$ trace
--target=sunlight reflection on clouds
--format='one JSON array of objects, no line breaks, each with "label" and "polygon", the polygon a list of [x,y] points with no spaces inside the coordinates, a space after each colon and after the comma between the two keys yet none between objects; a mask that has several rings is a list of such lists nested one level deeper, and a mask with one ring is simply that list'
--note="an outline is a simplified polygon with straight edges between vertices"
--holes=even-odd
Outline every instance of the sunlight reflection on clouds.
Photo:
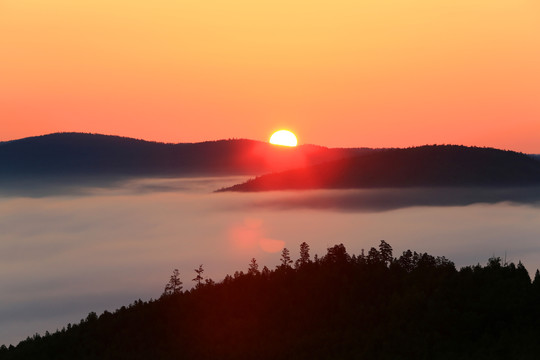
[{"label": "sunlight reflection on clouds", "polygon": [[281,251],[286,245],[285,241],[276,239],[273,239],[265,237],[265,230],[263,224],[263,220],[251,217],[246,217],[241,223],[231,226],[229,233],[230,240],[235,251],[239,251],[253,254],[257,247],[268,253],[275,253]]}]

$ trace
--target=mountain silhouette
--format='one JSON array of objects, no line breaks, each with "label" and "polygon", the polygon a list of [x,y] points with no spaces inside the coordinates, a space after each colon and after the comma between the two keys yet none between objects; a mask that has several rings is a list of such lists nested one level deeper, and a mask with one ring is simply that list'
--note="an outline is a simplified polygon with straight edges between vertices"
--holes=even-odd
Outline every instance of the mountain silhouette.
[{"label": "mountain silhouette", "polygon": [[219,191],[257,191],[303,189],[336,189],[447,186],[516,186],[540,184],[540,161],[531,156],[520,153],[495,149],[449,145],[433,145],[402,149],[388,149],[369,153],[359,156],[261,176],[243,183]]},{"label": "mountain silhouette", "polygon": [[371,151],[370,149],[332,149],[320,146],[308,145],[299,146],[294,148],[272,145],[268,143],[244,139],[223,140],[194,143],[183,143],[173,144],[152,142],[124,137],[81,133],[57,133],[0,143],[0,179],[34,176],[100,176],[104,175],[133,176],[205,176],[228,175],[256,175],[304,166],[355,155]]}]

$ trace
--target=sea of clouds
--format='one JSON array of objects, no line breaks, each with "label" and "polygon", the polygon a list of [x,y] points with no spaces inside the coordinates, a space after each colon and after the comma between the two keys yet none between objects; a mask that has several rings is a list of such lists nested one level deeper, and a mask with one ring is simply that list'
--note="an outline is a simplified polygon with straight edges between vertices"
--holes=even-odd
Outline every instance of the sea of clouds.
[{"label": "sea of clouds", "polygon": [[217,281],[237,270],[245,270],[253,256],[261,266],[276,267],[280,250],[284,245],[291,250],[293,258],[297,256],[299,244],[306,240],[313,252],[323,256],[329,246],[343,242],[351,254],[375,246],[383,239],[392,245],[396,256],[408,249],[446,256],[460,266],[486,262],[490,256],[506,256],[509,261],[522,261],[531,273],[540,267],[540,188],[470,188],[347,190],[252,193],[213,193],[215,189],[241,182],[246,178],[114,179],[107,181],[75,183],[47,182],[2,186],[0,193],[0,343],[13,344],[37,332],[54,331],[70,323],[77,322],[91,311],[113,310],[139,299],[159,298],[173,269],[179,268],[185,288],[193,287],[194,269],[203,263],[205,275]]}]

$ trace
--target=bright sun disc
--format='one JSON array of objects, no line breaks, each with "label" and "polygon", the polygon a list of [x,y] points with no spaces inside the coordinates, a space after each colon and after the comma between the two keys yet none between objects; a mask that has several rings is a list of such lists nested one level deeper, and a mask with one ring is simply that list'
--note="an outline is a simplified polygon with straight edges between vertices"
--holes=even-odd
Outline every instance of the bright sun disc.
[{"label": "bright sun disc", "polygon": [[291,132],[287,130],[279,130],[272,135],[270,139],[270,143],[275,145],[290,146],[292,147],[297,146],[297,139],[295,135]]}]

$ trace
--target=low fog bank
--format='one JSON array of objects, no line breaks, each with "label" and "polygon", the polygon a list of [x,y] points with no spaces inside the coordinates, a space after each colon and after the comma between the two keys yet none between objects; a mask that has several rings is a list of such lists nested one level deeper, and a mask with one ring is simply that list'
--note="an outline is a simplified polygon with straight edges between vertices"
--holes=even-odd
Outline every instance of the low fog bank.
[{"label": "low fog bank", "polygon": [[[222,193],[212,194],[217,199],[227,199],[225,207],[241,209],[246,208],[265,208],[277,210],[298,209],[310,209],[356,211],[384,211],[415,206],[465,206],[478,203],[492,204],[504,202],[537,206],[540,202],[540,186],[522,186],[520,187],[449,187],[403,188],[328,190],[275,191],[252,193],[237,193],[233,195]],[[156,193],[186,193],[211,194],[218,188],[245,181],[247,176],[216,177],[148,178],[126,177],[100,177],[29,178],[14,180],[0,180],[0,198],[36,198],[70,196],[103,196],[138,195]]]},{"label": "low fog bank", "polygon": [[538,207],[540,192],[539,188],[493,189],[417,189],[243,193],[211,193],[214,189],[238,182],[238,178],[169,179],[142,179],[119,182],[110,187],[81,187],[77,195],[72,192],[42,197],[12,196],[0,197],[0,343],[13,344],[37,332],[52,331],[79,320],[91,311],[113,310],[136,300],[159,297],[174,268],[178,268],[185,288],[193,287],[194,269],[203,263],[204,275],[217,281],[237,270],[246,270],[252,257],[262,266],[274,267],[278,264],[280,247],[288,247],[294,260],[298,257],[299,244],[306,240],[313,254],[323,255],[329,247],[343,242],[349,252],[357,254],[385,240],[393,247],[395,256],[408,249],[447,257],[460,266],[486,262],[490,256],[507,256],[508,261],[522,261],[530,272],[540,267],[540,211]]},{"label": "low fog bank", "polygon": [[248,176],[200,177],[183,177],[157,178],[118,176],[103,176],[50,176],[28,177],[0,179],[0,198],[26,197],[33,198],[64,196],[82,196],[112,194],[140,194],[152,192],[199,192],[210,193],[220,186],[230,186],[247,180]]},{"label": "low fog bank", "polygon": [[[538,206],[540,202],[540,187],[506,187],[500,188],[496,187],[488,188],[473,187],[449,188],[407,188],[385,189],[337,190],[274,191],[265,193],[249,194],[246,198],[246,204],[235,204],[241,207],[246,206],[254,208],[263,208],[279,210],[311,209],[347,211],[385,211],[417,206],[465,206],[475,204],[493,204],[505,202]],[[240,192],[239,197],[244,196]]]}]

